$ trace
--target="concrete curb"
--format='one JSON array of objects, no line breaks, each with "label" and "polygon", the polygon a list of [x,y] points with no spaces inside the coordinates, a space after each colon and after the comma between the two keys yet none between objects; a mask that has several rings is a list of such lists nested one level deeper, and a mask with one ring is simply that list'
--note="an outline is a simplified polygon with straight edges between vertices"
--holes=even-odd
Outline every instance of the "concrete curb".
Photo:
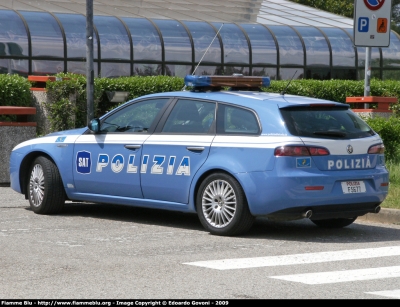
[{"label": "concrete curb", "polygon": [[369,213],[363,216],[358,217],[356,221],[361,221],[372,222],[377,223],[392,224],[400,225],[400,210],[396,209],[382,208],[380,212],[378,213],[379,214]]}]

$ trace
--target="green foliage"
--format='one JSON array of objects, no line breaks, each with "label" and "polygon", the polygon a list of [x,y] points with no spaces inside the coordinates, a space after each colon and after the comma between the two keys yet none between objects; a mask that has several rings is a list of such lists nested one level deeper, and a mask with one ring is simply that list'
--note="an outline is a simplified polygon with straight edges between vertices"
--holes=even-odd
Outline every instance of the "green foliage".
[{"label": "green foliage", "polygon": [[[56,131],[87,126],[87,108],[86,85],[86,76],[62,73],[55,76],[63,80],[54,82],[49,81],[46,85],[50,103],[47,103],[46,108],[49,113],[50,123],[50,127],[52,131]],[[156,76],[142,77],[137,76],[133,77],[109,78],[95,78],[94,83],[94,111],[95,117],[99,117],[117,106],[117,104],[109,102],[105,91],[125,91],[129,92],[128,100],[148,94],[161,92],[181,90],[184,87],[183,78],[163,76]],[[62,115],[62,104],[66,104],[64,112],[65,120],[61,119]]]},{"label": "green foliage", "polygon": [[[286,91],[287,94],[292,94],[323,99],[345,103],[347,97],[364,96],[364,83],[359,81],[345,80],[318,80],[302,79],[300,80],[293,80],[288,87]],[[289,81],[285,80],[280,80],[278,81],[271,81],[271,86],[263,89],[269,92],[280,92],[287,87]]]},{"label": "green foliage", "polygon": [[381,117],[369,118],[365,119],[369,126],[380,135],[382,139],[385,146],[385,156],[387,160],[396,163],[400,162],[400,118],[392,116],[388,119]]},{"label": "green foliage", "polygon": [[385,208],[400,209],[400,201],[399,203],[400,195],[400,164],[390,161],[386,162],[386,166],[389,172],[389,193],[387,197],[381,205],[381,206]]},{"label": "green foliage", "polygon": [[117,105],[110,103],[107,98],[106,91],[125,91],[129,92],[128,100],[145,95],[155,93],[173,91],[178,91],[182,89],[184,85],[183,78],[164,76],[149,76],[145,77],[141,76],[135,76],[131,77],[124,77],[112,79],[108,78],[99,78],[95,79],[95,83],[103,92],[99,104],[98,116],[99,116],[116,107]]},{"label": "green foliage", "polygon": [[[287,89],[286,93],[291,94],[316,98],[345,103],[347,97],[357,97],[364,96],[364,81],[342,80],[321,80],[303,79],[301,80],[293,80]],[[375,79],[372,79],[370,85],[371,90],[370,93],[371,96],[387,97],[400,97],[400,82],[395,80],[387,80],[383,81]],[[288,80],[279,80],[277,81],[272,81],[270,87],[262,89],[265,91],[270,92],[281,92],[288,84]],[[400,116],[400,108],[399,104],[391,105],[391,108],[396,115]],[[371,103],[371,109],[377,106]],[[352,107],[360,108],[360,106],[352,105]]]},{"label": "green foliage", "polygon": [[[49,115],[50,123],[50,128],[52,131],[56,131],[82,127],[86,126],[87,122],[87,108],[86,85],[86,77],[79,75],[68,73],[62,73],[55,75],[62,80],[56,82],[48,81],[46,85],[49,101],[45,106]],[[95,85],[94,88],[94,109],[96,112],[98,103],[103,92],[100,88]],[[65,109],[61,108],[65,103]]]},{"label": "green foliage", "polygon": [[30,90],[31,85],[29,81],[24,77],[18,75],[0,74],[0,106],[31,106],[32,96]]},{"label": "green foliage", "polygon": [[47,110],[51,116],[49,116],[49,122],[50,126],[54,129],[61,130],[67,130],[75,127],[75,122],[76,124],[75,117],[78,109],[74,103],[67,99],[61,98],[62,99],[55,101],[57,102],[50,103],[46,105]]},{"label": "green foliage", "polygon": [[[396,185],[400,187],[400,165],[398,162],[388,161],[386,164],[386,166],[389,172],[389,181],[391,185]],[[397,200],[398,202],[398,197]]]},{"label": "green foliage", "polygon": [[[399,3],[400,5],[400,0],[392,0],[392,20],[394,24],[398,25],[400,22],[400,8]],[[397,31],[396,31],[396,32],[400,33]]]},{"label": "green foliage", "polygon": [[351,18],[353,18],[354,6],[354,0],[290,0],[290,1],[315,8],[333,13]]},{"label": "green foliage", "polygon": [[[0,106],[23,106],[27,107],[31,106],[32,99],[32,95],[30,91],[30,82],[25,78],[21,76],[17,75],[4,74],[0,74]],[[0,115],[0,121],[15,121],[16,116],[12,115]]]},{"label": "green foliage", "polygon": [[[349,18],[353,18],[354,12],[354,0],[288,0],[297,3],[304,5],[312,7],[339,15],[341,15]],[[391,29],[399,33],[400,28],[398,25],[400,22],[400,10],[399,3],[400,5],[400,0],[392,0],[392,16]]]}]

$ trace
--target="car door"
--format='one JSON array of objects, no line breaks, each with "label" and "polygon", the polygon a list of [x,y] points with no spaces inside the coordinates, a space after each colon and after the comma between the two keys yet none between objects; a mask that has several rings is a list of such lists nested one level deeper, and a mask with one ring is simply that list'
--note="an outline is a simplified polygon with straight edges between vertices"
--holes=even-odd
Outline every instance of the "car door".
[{"label": "car door", "polygon": [[139,165],[141,160],[142,148],[144,142],[152,132],[166,107],[168,98],[153,98],[132,103],[112,113],[101,120],[100,133],[95,134],[90,132],[79,137],[76,141],[74,149],[74,178],[75,188],[78,193],[84,193],[137,198],[143,198],[140,184]]},{"label": "car door", "polygon": [[177,100],[173,108],[166,119],[162,128],[157,132],[152,135],[145,141],[143,146],[141,167],[140,171],[143,195],[147,199],[159,200],[187,204],[189,199],[189,191],[192,180],[197,171],[206,160],[208,156],[211,143],[215,135],[215,117],[216,103],[212,102],[182,98]]}]

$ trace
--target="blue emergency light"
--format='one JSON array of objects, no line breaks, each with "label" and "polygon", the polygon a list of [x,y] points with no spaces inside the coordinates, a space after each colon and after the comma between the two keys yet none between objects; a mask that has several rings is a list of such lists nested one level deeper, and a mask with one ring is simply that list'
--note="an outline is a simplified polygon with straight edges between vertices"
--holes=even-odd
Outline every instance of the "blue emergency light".
[{"label": "blue emergency light", "polygon": [[192,87],[197,90],[202,89],[209,89],[214,90],[219,89],[223,87],[229,87],[233,90],[249,90],[258,89],[261,87],[268,87],[270,84],[270,78],[268,77],[234,75],[232,76],[213,75],[211,76],[201,76],[187,75],[184,79],[185,85]]}]

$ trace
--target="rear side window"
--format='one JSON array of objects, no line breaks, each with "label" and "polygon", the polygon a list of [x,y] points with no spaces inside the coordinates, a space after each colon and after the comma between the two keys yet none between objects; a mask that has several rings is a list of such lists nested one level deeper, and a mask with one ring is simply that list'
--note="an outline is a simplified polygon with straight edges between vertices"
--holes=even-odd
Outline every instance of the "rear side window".
[{"label": "rear side window", "polygon": [[286,125],[290,133],[295,136],[321,138],[337,138],[346,139],[367,137],[376,134],[362,119],[346,107],[297,107],[295,108],[286,108],[280,110]]},{"label": "rear side window", "polygon": [[220,104],[219,105],[218,109],[217,122],[217,133],[220,134],[259,134],[260,132],[258,121],[255,115],[252,111],[246,109]]},{"label": "rear side window", "polygon": [[162,132],[169,133],[185,133],[206,134],[210,129],[215,117],[215,112],[216,104],[213,102],[200,101],[187,99],[178,100],[170,114],[163,128]]}]

